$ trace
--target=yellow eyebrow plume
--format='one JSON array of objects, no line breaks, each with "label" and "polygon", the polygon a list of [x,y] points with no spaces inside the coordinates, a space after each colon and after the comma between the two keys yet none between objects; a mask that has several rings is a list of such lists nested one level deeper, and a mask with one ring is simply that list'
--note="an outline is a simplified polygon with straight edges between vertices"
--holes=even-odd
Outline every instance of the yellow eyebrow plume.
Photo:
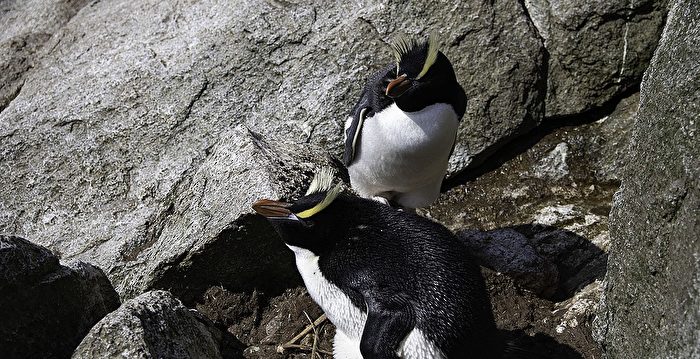
[{"label": "yellow eyebrow plume", "polygon": [[417,77],[419,79],[424,76],[435,62],[437,58],[438,52],[438,41],[436,33],[431,33],[428,42],[428,47],[427,56],[423,67],[421,71]]},{"label": "yellow eyebrow plume", "polygon": [[324,199],[312,208],[308,209],[296,214],[297,217],[302,218],[308,218],[320,212],[333,202],[341,191],[341,185],[339,182],[334,188],[328,191]]}]

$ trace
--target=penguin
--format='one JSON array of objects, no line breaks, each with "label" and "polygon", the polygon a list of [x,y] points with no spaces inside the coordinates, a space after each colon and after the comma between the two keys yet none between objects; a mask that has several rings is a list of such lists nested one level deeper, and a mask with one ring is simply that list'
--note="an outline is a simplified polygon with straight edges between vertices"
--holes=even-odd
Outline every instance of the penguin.
[{"label": "penguin", "polygon": [[334,186],[332,172],[327,169],[316,175],[304,197],[290,203],[263,199],[251,205],[255,211],[266,218],[284,242],[294,253],[298,270],[311,297],[324,311],[336,328],[334,340],[334,358],[339,359],[420,359],[501,358],[503,346],[498,335],[484,281],[479,268],[463,243],[445,227],[421,216],[354,195],[342,193],[340,184]]},{"label": "penguin", "polygon": [[454,148],[458,126],[466,110],[467,98],[464,90],[458,82],[451,63],[438,48],[437,38],[433,33],[427,41],[417,41],[402,36],[392,43],[395,63],[387,66],[370,77],[359,99],[345,123],[345,140],[344,163],[348,170],[351,186],[361,196],[395,204],[409,209],[428,206],[437,199],[447,169],[449,157]]}]

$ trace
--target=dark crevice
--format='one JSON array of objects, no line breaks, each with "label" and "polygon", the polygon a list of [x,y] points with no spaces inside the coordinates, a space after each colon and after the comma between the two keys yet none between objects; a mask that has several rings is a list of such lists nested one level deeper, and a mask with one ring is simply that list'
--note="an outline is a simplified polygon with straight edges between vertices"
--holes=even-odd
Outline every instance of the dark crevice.
[{"label": "dark crevice", "polygon": [[22,82],[12,94],[7,98],[6,103],[2,104],[0,104],[0,115],[19,95],[26,81],[22,81]]},{"label": "dark crevice", "polygon": [[194,104],[199,101],[203,94],[209,86],[209,80],[205,77],[203,82],[199,90],[195,95],[190,101],[186,107],[184,116],[181,120],[176,122],[176,124],[172,127],[174,128],[178,127],[181,123],[187,120],[191,115]]},{"label": "dark crevice", "polygon": [[518,136],[514,136],[503,140],[493,146],[496,150],[477,155],[469,166],[443,181],[441,192],[445,192],[453,188],[475,180],[481,176],[498,169],[505,163],[513,159],[531,148],[546,136],[563,127],[578,126],[592,123],[611,114],[622,100],[639,91],[639,85],[637,84],[625,90],[600,106],[576,115],[546,117],[539,126],[533,128],[527,132],[523,132]]},{"label": "dark crevice", "polygon": [[535,24],[525,3],[525,0],[518,0],[519,5],[520,4],[523,11],[529,23],[529,25],[533,30],[542,44],[543,48],[544,47],[545,41],[544,37],[543,37],[539,31],[539,30]]}]

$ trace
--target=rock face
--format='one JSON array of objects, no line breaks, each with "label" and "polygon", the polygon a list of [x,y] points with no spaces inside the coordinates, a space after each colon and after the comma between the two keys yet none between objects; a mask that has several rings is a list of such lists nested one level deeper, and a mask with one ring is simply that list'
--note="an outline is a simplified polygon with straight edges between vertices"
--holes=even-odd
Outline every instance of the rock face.
[{"label": "rock face", "polygon": [[641,100],[629,150],[630,159],[623,175],[622,188],[615,198],[611,215],[611,248],[602,308],[597,320],[597,337],[602,343],[608,357],[683,358],[697,358],[700,354],[700,245],[700,144],[698,138],[698,117],[700,113],[700,26],[700,8],[695,0],[682,0],[673,6],[659,46],[641,85]]},{"label": "rock face", "polygon": [[0,5],[0,85],[0,112],[18,95],[24,83],[27,71],[37,65],[44,44],[89,1],[85,0],[61,0],[48,2],[39,0],[30,0],[28,1],[3,1]]},{"label": "rock face", "polygon": [[104,273],[98,268],[84,262],[75,262],[66,267],[59,264],[58,258],[45,248],[18,237],[0,235],[0,307],[0,352],[3,358],[63,358],[69,356],[90,328],[105,315],[119,306],[119,298]]},{"label": "rock face", "polygon": [[[310,146],[277,146],[272,140],[270,145],[263,139],[243,128],[239,127],[221,134],[221,141],[209,147],[179,170],[165,169],[187,156],[161,154],[160,160],[140,159],[146,162],[120,172],[119,167],[133,164],[135,153],[93,158],[95,167],[81,171],[82,157],[56,157],[64,175],[39,181],[25,194],[37,202],[43,201],[49,205],[37,204],[34,214],[42,213],[39,222],[26,222],[14,231],[36,233],[48,245],[59,250],[65,258],[88,258],[104,266],[121,295],[130,297],[150,287],[196,290],[196,286],[226,284],[233,288],[252,287],[249,276],[270,273],[268,278],[258,278],[263,287],[296,278],[291,257],[265,221],[249,214],[251,202],[261,198],[286,198],[296,190],[301,190],[317,168],[329,162]],[[203,271],[187,277],[188,269],[203,267]],[[95,177],[99,177],[103,184],[88,184]],[[108,152],[115,143],[111,142],[102,149]],[[70,173],[76,177],[63,178]],[[125,143],[116,146],[129,146]]]},{"label": "rock face", "polygon": [[[0,181],[0,231],[28,236],[68,259],[88,259],[106,270],[121,295],[131,298],[146,288],[169,287],[198,263],[197,254],[215,255],[207,260],[219,264],[200,277],[212,283],[231,283],[240,272],[227,272],[218,238],[229,238],[229,245],[253,232],[266,239],[269,233],[247,215],[250,201],[263,196],[284,198],[295,185],[303,183],[317,164],[328,162],[323,155],[289,157],[296,174],[278,179],[278,162],[260,155],[246,127],[273,141],[281,138],[295,145],[283,145],[288,153],[327,153],[340,157],[342,124],[368,75],[392,60],[386,42],[402,32],[414,34],[436,30],[470,100],[450,168],[454,172],[477,163],[542,121],[548,80],[552,89],[555,55],[551,45],[549,63],[544,45],[523,4],[514,1],[464,2],[448,6],[431,0],[408,5],[383,0],[374,4],[255,1],[236,4],[209,0],[197,2],[148,1],[72,2],[3,2],[0,23],[7,25],[0,39],[5,85],[0,92],[0,167],[13,174]],[[637,27],[656,25],[659,6],[655,3],[628,11],[614,6],[607,13],[630,15],[609,23],[634,35]],[[556,5],[545,16],[549,29],[548,44],[569,44]],[[590,6],[571,16],[587,30],[608,24],[608,16],[587,16],[600,10]],[[623,64],[642,63],[642,50],[655,45],[652,37],[631,41]],[[261,241],[272,253],[281,248]],[[568,72],[560,77],[580,81]],[[633,78],[636,70],[624,71]],[[243,262],[237,268],[256,264]]]},{"label": "rock face", "polygon": [[552,117],[577,114],[603,105],[613,98],[637,85],[652,56],[664,24],[667,0],[612,0],[608,1],[566,0],[525,0],[526,7],[543,40],[548,53],[548,68],[546,106],[546,117]]},{"label": "rock face", "polygon": [[[33,67],[22,75],[23,88],[0,115],[0,167],[13,170],[14,176],[4,178],[0,187],[0,231],[28,235],[67,258],[88,258],[105,269],[122,296],[131,297],[148,287],[169,287],[183,268],[199,263],[192,257],[207,250],[214,239],[226,237],[235,242],[262,224],[246,216],[251,202],[260,197],[284,197],[307,177],[324,156],[296,158],[290,166],[300,170],[278,183],[276,162],[262,156],[241,124],[268,137],[272,133],[298,145],[285,148],[288,152],[307,153],[314,143],[339,155],[342,123],[367,75],[392,60],[384,42],[401,29],[414,33],[437,27],[442,32],[445,52],[455,60],[456,71],[472,99],[464,125],[479,133],[456,151],[462,164],[502,139],[537,123],[541,117],[542,48],[520,5],[507,1],[451,7],[434,5],[428,10],[399,11],[392,3],[366,7],[342,3],[330,6],[309,3],[259,2],[244,4],[116,1],[86,5],[45,43],[45,51],[31,51]],[[228,283],[237,273],[218,271],[228,265],[219,257],[212,261],[219,264],[206,275],[210,283]],[[389,14],[411,14],[410,20],[388,23]],[[281,248],[263,241],[262,257]],[[498,70],[491,79],[483,76],[485,67]],[[207,253],[221,253],[220,245]],[[272,238],[263,229],[260,238]],[[18,56],[7,61],[17,66]]]},{"label": "rock face", "polygon": [[195,311],[186,308],[181,302],[165,291],[150,291],[126,302],[117,310],[109,314],[93,327],[74,352],[72,358],[110,358],[114,357],[135,358],[171,358],[175,359],[198,358],[217,358],[232,357],[221,354],[228,349],[220,331],[213,327],[212,323]]}]

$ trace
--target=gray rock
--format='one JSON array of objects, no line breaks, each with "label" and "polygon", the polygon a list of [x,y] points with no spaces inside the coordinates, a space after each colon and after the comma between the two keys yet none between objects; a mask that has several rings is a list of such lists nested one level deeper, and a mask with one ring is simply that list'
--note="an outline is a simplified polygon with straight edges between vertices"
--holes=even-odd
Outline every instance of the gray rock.
[{"label": "gray rock", "polygon": [[593,177],[602,183],[618,183],[621,179],[621,175],[626,163],[629,143],[631,135],[631,130],[633,126],[639,102],[639,93],[635,93],[626,98],[622,99],[611,114],[597,121],[594,125],[597,133],[592,135],[588,140],[589,151],[597,153],[591,160],[590,168],[593,170]]},{"label": "gray rock", "polygon": [[19,94],[25,80],[25,74],[36,66],[45,42],[76,14],[79,10],[90,1],[84,0],[62,0],[54,1],[30,0],[28,1],[6,1],[0,2],[0,112]]},{"label": "gray rock", "polygon": [[466,243],[473,255],[477,257],[481,265],[512,277],[518,285],[544,297],[550,297],[557,289],[559,279],[558,270],[554,263],[539,255],[526,236],[511,228],[505,228],[486,232],[472,231],[461,232],[459,235]]},{"label": "gray rock", "polygon": [[[352,3],[323,4],[258,1],[237,4],[206,1],[194,3],[153,1],[98,1],[86,6],[52,36],[32,60],[35,65],[23,78],[22,92],[0,113],[0,168],[9,174],[0,185],[0,231],[25,234],[67,258],[88,259],[105,269],[122,296],[131,297],[150,287],[172,288],[180,298],[183,294],[173,286],[191,287],[194,282],[182,282],[187,269],[201,265],[208,273],[199,276],[210,284],[240,285],[251,271],[231,272],[231,268],[261,268],[265,261],[253,261],[254,248],[265,248],[260,257],[282,250],[265,224],[248,215],[250,202],[261,197],[284,197],[308,179],[314,167],[327,159],[310,155],[317,160],[292,160],[292,171],[286,178],[258,151],[242,126],[295,144],[287,149],[300,155],[320,147],[338,157],[342,150],[341,127],[367,76],[392,59],[385,43],[399,32],[426,33],[435,28],[442,34],[445,52],[454,60],[457,72],[471,99],[456,152],[454,169],[461,168],[477,154],[484,154],[503,144],[505,139],[536,125],[543,115],[544,50],[520,3],[509,1],[421,6],[386,2],[367,7]],[[225,248],[239,248],[248,260],[231,267]],[[257,282],[284,281],[291,275],[270,275]],[[272,263],[285,263],[278,255],[269,257]],[[199,261],[194,258],[202,254],[216,257]],[[252,237],[265,239],[255,243],[244,242]],[[225,247],[223,243],[239,243],[239,247]]]},{"label": "gray rock", "polygon": [[569,174],[568,166],[566,161],[568,156],[569,148],[565,142],[561,142],[554,147],[547,155],[534,165],[532,175],[537,178],[543,178],[557,180],[564,178]]},{"label": "gray rock", "polygon": [[27,282],[34,282],[38,281],[43,277],[60,268],[59,260],[53,253],[44,247],[36,245],[22,238],[13,236],[0,235],[0,262],[2,270],[0,273],[0,291],[13,290],[24,285]]},{"label": "gray rock", "polygon": [[612,99],[637,85],[652,56],[662,30],[666,13],[667,0],[641,0],[635,1],[621,0],[599,1],[575,0],[526,0],[525,5],[549,53],[546,104],[546,117],[573,115],[604,105]]},{"label": "gray rock", "polygon": [[0,235],[0,307],[0,352],[3,358],[61,358],[69,356],[91,327],[105,315],[119,306],[119,298],[106,276],[99,268],[83,262],[75,262],[65,266],[60,265],[57,257],[48,250],[19,237]]},{"label": "gray rock", "polygon": [[661,41],[641,84],[640,105],[633,131],[628,160],[623,176],[621,189],[615,197],[611,217],[611,249],[601,310],[596,320],[596,338],[602,342],[607,357],[668,358],[696,358],[700,356],[700,215],[700,142],[698,138],[698,117],[700,113],[700,26],[700,8],[695,0],[680,0],[672,7]]},{"label": "gray rock", "polygon": [[170,358],[175,359],[198,358],[223,358],[227,348],[222,338],[222,333],[209,321],[196,311],[188,309],[167,291],[151,291],[125,302],[119,309],[106,316],[93,327],[74,352],[71,358]]},{"label": "gray rock", "polygon": [[606,264],[606,254],[586,239],[574,233],[553,227],[540,225],[521,225],[482,232],[473,230],[461,231],[459,235],[478,259],[481,265],[512,277],[518,285],[535,293],[540,297],[561,300],[568,298],[585,286],[604,275]]}]

